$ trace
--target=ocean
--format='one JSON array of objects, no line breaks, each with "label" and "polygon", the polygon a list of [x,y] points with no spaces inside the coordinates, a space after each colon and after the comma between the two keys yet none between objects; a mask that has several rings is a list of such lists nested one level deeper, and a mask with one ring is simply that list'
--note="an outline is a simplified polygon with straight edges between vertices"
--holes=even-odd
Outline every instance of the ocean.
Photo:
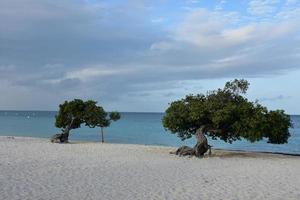
[{"label": "ocean", "polygon": [[[113,122],[110,127],[105,129],[105,142],[110,143],[123,143],[134,144],[153,145],[172,146],[177,147],[181,145],[187,145],[192,146],[196,143],[194,138],[184,141],[182,141],[175,135],[163,129],[161,119],[162,121],[163,113],[121,113],[121,118],[118,122]],[[11,136],[19,136],[32,137],[49,138],[53,135],[60,132],[60,130],[54,126],[56,112],[48,111],[0,111],[0,135]],[[269,144],[264,140],[255,143],[251,143],[244,140],[234,142],[230,144],[217,140],[209,140],[209,143],[215,148],[235,150],[257,151],[272,152],[285,153],[300,154],[300,115],[291,115],[294,127],[290,129],[291,135],[287,144],[276,145],[274,144]],[[90,128],[83,126],[81,128],[71,131],[70,140],[93,141],[100,141],[100,128]]]}]

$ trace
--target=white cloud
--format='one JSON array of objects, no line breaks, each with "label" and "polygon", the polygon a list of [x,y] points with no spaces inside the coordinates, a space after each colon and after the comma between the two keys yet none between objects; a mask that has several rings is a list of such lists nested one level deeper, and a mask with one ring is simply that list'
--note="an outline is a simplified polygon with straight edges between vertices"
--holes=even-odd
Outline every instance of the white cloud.
[{"label": "white cloud", "polygon": [[296,6],[292,8],[288,7],[286,7],[281,10],[277,13],[276,14],[274,17],[279,20],[284,20],[288,21],[286,20],[293,21],[299,21],[300,19],[300,7]]},{"label": "white cloud", "polygon": [[186,0],[187,4],[188,3],[194,4],[199,3],[200,0]]},{"label": "white cloud", "polygon": [[289,5],[293,5],[299,2],[298,0],[286,0],[286,4]]},{"label": "white cloud", "polygon": [[235,18],[227,18],[223,16],[228,16],[226,12],[212,12],[207,10],[200,9],[190,12],[185,18],[174,30],[169,37],[172,41],[162,41],[152,44],[151,49],[154,50],[160,49],[161,50],[165,50],[178,49],[178,44],[175,42],[187,42],[200,48],[205,47],[209,49],[233,47],[246,44],[250,47],[259,43],[273,40],[275,44],[279,38],[283,37],[299,32],[300,22],[294,21],[286,21],[280,18],[276,21],[264,23],[254,21],[244,25],[235,25]]},{"label": "white cloud", "polygon": [[94,78],[99,78],[107,76],[118,75],[122,74],[123,73],[129,73],[130,71],[131,70],[119,69],[114,69],[99,67],[94,67],[90,68],[85,68],[78,70],[70,72],[67,72],[66,77],[65,75],[64,79],[78,79],[82,81],[86,81],[90,80]]},{"label": "white cloud", "polygon": [[277,0],[251,0],[249,3],[248,12],[253,15],[264,15],[269,14],[274,12],[276,8],[276,5],[280,2]]},{"label": "white cloud", "polygon": [[255,35],[257,31],[257,27],[254,25],[248,25],[237,28],[231,29],[227,29],[223,30],[220,36],[221,36],[225,43],[232,45],[240,44],[246,42],[247,42],[255,38]]},{"label": "white cloud", "polygon": [[222,29],[224,23],[225,23],[226,19],[218,17],[217,13],[215,13],[215,14],[203,9],[199,9],[197,10],[193,10],[195,11],[189,13],[183,22],[178,25],[176,29],[173,37],[175,40],[184,41],[197,44],[197,45],[206,46],[210,46],[211,42],[216,40],[216,38]]},{"label": "white cloud", "polygon": [[[204,74],[209,77],[230,74],[241,74],[250,76],[267,73],[276,73],[287,68],[295,68],[300,67],[300,61],[298,57],[297,44],[299,44],[297,37],[300,31],[300,22],[282,19],[268,22],[260,22],[254,21],[250,23],[238,25],[234,23],[234,19],[224,18],[225,12],[217,12],[200,9],[190,12],[182,22],[170,33],[169,40],[157,42],[151,45],[151,50],[161,50],[164,57],[163,61],[168,63],[168,65],[177,65],[183,71],[196,74],[200,77]],[[176,59],[179,54],[185,63]]]},{"label": "white cloud", "polygon": [[152,51],[158,50],[163,51],[172,50],[176,49],[176,46],[172,43],[168,42],[164,42],[165,41],[161,42],[158,42],[151,45],[150,50],[154,50]]},{"label": "white cloud", "polygon": [[226,0],[222,0],[215,6],[215,10],[219,11],[222,10],[223,10],[224,5],[228,2]]},{"label": "white cloud", "polygon": [[155,18],[150,21],[153,23],[161,23],[165,21],[166,20],[162,17],[158,17],[160,18]]},{"label": "white cloud", "polygon": [[120,76],[120,75],[124,74],[128,74],[132,72],[134,70],[130,69],[113,69],[105,67],[99,66],[95,67],[87,67],[76,70],[66,72],[64,76],[60,78],[54,79],[46,79],[41,81],[45,83],[56,84],[62,83],[63,81],[70,80],[78,80],[84,82],[90,81],[94,81],[94,79],[99,79],[116,75]]}]

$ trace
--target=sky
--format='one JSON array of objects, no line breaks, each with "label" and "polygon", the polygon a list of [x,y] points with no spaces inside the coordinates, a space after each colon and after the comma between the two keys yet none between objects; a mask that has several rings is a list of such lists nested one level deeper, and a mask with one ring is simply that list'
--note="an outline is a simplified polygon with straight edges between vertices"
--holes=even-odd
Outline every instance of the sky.
[{"label": "sky", "polygon": [[203,93],[224,86],[224,82],[237,78],[247,79],[251,84],[247,96],[248,100],[258,100],[270,109],[283,109],[290,114],[300,114],[300,0],[205,0],[133,0],[129,1],[110,0],[0,0],[0,110],[57,110],[59,104],[66,100],[77,98],[97,100],[107,111],[160,112],[165,110],[170,102],[182,98],[187,94]]}]

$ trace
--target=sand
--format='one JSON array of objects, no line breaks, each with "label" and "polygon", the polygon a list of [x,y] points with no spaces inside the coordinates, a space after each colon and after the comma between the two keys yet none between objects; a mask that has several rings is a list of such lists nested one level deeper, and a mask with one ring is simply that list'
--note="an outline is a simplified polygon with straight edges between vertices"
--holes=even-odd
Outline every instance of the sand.
[{"label": "sand", "polygon": [[300,158],[291,156],[250,153],[240,153],[221,151],[212,151],[215,156],[201,159],[195,158],[179,157],[168,153],[175,148],[138,145],[89,143],[63,144],[52,144],[45,139],[13,137],[0,137],[0,200],[7,199],[11,200],[20,199],[101,199],[105,200],[116,199],[120,200],[145,199],[181,199],[215,199],[235,199],[239,200],[256,199],[300,199]]}]

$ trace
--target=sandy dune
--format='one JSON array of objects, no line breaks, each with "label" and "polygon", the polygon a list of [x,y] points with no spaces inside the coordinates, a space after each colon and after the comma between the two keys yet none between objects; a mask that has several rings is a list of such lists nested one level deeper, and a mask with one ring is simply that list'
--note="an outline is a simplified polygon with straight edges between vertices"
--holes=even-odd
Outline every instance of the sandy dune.
[{"label": "sandy dune", "polygon": [[135,145],[88,143],[68,144],[50,144],[48,140],[29,138],[16,138],[0,137],[0,199],[23,199],[101,199],[105,200],[114,199],[122,200],[141,199],[190,199],[239,199],[273,199],[300,199],[300,157],[278,155],[232,153],[217,151],[218,156],[203,159],[191,158],[182,158],[168,154],[173,148],[158,147]]}]

